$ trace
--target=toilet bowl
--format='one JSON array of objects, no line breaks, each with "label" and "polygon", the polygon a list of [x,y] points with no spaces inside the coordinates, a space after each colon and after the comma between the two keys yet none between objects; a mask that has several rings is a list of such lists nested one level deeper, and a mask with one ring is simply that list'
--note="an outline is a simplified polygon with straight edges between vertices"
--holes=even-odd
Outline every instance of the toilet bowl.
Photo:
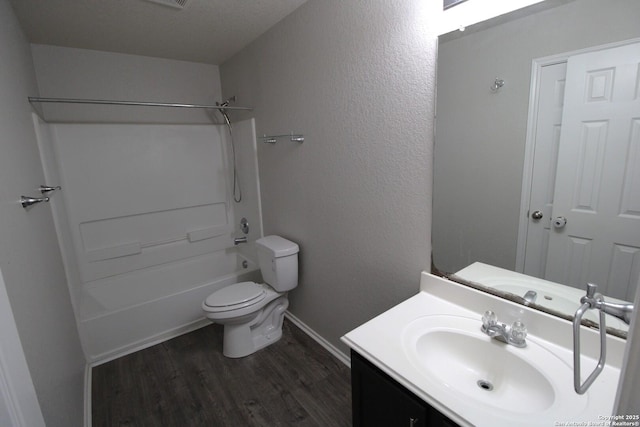
[{"label": "toilet bowl", "polygon": [[215,292],[208,296],[202,304],[202,308],[207,318],[213,322],[224,325],[223,344],[223,353],[226,357],[237,358],[249,355],[277,341],[282,335],[282,323],[288,304],[287,292],[297,286],[298,270],[297,256],[299,249],[297,244],[278,236],[266,236],[256,241],[259,264],[265,283],[245,282],[236,283]]}]

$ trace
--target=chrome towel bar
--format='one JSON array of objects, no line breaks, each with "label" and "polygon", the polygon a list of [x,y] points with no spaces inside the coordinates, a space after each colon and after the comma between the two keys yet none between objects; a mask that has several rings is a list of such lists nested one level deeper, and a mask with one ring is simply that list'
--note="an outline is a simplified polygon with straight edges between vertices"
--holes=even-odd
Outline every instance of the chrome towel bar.
[{"label": "chrome towel bar", "polygon": [[[606,360],[606,346],[607,342],[606,333],[606,326],[605,313],[619,318],[629,325],[634,307],[632,303],[626,304],[610,303],[605,301],[603,296],[597,292],[597,285],[588,282],[587,286],[586,295],[582,297],[580,301],[582,305],[578,309],[574,315],[573,328],[574,390],[579,394],[584,394],[604,368]],[[597,309],[599,313],[600,354],[597,365],[585,381],[581,385],[581,370],[580,331],[581,321],[584,314],[588,309]]]},{"label": "chrome towel bar", "polygon": [[275,144],[278,138],[289,138],[290,141],[293,142],[303,143],[305,138],[303,134],[294,134],[292,131],[290,134],[274,135],[263,135],[262,140],[263,138],[263,143]]}]

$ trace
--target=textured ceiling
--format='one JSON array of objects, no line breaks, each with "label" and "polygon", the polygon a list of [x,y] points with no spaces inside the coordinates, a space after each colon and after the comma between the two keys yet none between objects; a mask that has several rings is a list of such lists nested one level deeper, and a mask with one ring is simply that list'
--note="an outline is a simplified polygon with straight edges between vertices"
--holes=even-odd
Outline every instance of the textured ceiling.
[{"label": "textured ceiling", "polygon": [[188,0],[185,8],[181,10],[156,4],[145,0],[9,0],[30,42],[35,43],[125,53],[215,64],[220,64],[240,50],[298,7],[307,0]]}]

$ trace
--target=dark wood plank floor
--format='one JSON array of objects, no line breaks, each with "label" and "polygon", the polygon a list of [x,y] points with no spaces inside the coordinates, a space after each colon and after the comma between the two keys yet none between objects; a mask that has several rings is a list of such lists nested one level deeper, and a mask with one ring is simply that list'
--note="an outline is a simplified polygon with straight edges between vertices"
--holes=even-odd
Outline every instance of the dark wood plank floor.
[{"label": "dark wood plank floor", "polygon": [[227,359],[222,354],[222,325],[211,325],[182,336],[96,367],[92,371],[92,427],[113,426],[331,426],[350,426],[351,422],[350,370],[290,322],[285,320],[280,341],[250,356],[239,359]]}]

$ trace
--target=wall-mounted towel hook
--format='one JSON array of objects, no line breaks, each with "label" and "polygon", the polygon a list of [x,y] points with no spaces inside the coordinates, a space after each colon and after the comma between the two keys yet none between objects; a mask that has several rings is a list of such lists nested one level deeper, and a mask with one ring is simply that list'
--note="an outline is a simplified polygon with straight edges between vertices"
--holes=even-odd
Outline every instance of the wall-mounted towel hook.
[{"label": "wall-mounted towel hook", "polygon": [[38,203],[45,202],[49,202],[49,197],[36,198],[24,196],[21,196],[20,202],[21,202],[22,207],[26,209],[31,206]]},{"label": "wall-mounted towel hook", "polygon": [[42,194],[46,194],[47,193],[58,190],[61,190],[61,186],[53,186],[41,185],[39,189]]},{"label": "wall-mounted towel hook", "polygon": [[492,92],[496,92],[501,88],[504,86],[505,82],[504,80],[497,77],[496,77],[494,81],[494,82],[490,88]]}]

